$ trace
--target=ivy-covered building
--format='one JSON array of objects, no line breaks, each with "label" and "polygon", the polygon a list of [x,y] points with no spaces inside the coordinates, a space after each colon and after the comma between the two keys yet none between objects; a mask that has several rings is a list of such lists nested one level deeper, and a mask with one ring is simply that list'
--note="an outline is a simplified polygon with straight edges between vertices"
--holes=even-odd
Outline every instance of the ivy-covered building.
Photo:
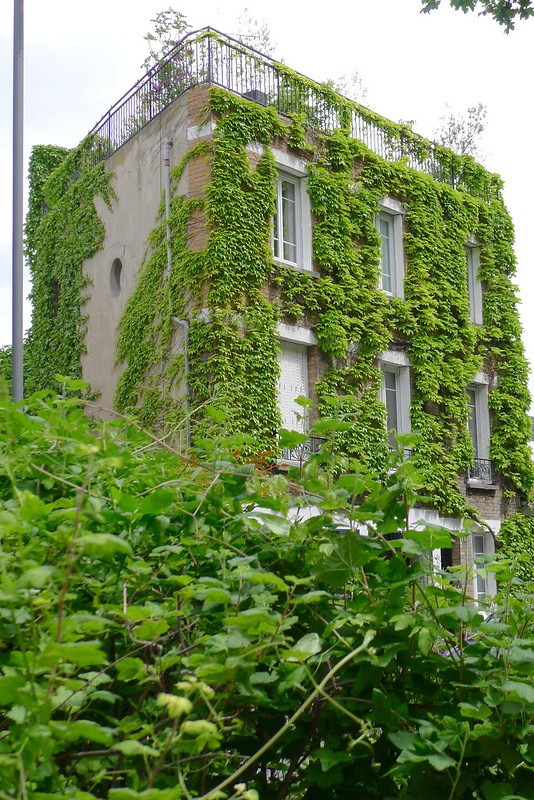
[{"label": "ivy-covered building", "polygon": [[[189,35],[112,108],[79,147],[70,152],[47,146],[33,150],[27,240],[33,283],[34,314],[30,342],[33,388],[47,386],[55,372],[85,379],[107,408],[135,409],[145,424],[185,431],[184,414],[188,410],[194,426],[204,425],[206,403],[226,411],[223,426],[250,436],[250,453],[276,453],[278,427],[305,430],[321,415],[339,415],[355,424],[337,435],[334,445],[372,469],[386,472],[395,432],[418,431],[415,452],[427,475],[427,501],[414,515],[458,531],[464,518],[479,520],[471,538],[458,540],[456,551],[442,554],[446,562],[472,559],[473,553],[491,550],[502,522],[520,511],[533,484],[527,375],[514,283],[513,226],[503,203],[501,181],[468,156],[461,157],[414,134],[408,126],[396,124],[226,37],[209,29]],[[312,439],[309,445],[284,454],[282,463],[299,460],[318,443]],[[493,587],[480,580],[473,590],[480,595]],[[295,404],[296,396],[310,398],[309,406]]]}]

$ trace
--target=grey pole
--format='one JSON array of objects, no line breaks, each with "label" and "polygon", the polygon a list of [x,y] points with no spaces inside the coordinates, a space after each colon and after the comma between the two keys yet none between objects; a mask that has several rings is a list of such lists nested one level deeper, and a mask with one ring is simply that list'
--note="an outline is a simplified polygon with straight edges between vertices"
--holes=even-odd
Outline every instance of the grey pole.
[{"label": "grey pole", "polygon": [[23,0],[15,0],[14,9],[13,76],[13,223],[12,246],[12,396],[15,401],[22,400],[23,396],[23,123],[24,63],[24,17]]}]

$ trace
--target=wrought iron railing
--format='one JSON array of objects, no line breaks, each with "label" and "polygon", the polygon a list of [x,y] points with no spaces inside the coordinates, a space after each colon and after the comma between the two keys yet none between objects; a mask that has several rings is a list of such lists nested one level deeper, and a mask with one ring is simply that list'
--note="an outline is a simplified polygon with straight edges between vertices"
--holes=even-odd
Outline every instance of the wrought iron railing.
[{"label": "wrought iron railing", "polygon": [[468,176],[453,171],[450,158],[442,159],[435,145],[408,130],[399,132],[397,127],[360,105],[345,99],[331,89],[312,82],[281,64],[215,29],[206,28],[187,35],[157,64],[148,71],[102,118],[92,130],[93,146],[91,158],[94,163],[107,158],[188,89],[203,83],[216,85],[256,102],[274,107],[282,114],[299,114],[310,126],[323,132],[330,132],[341,127],[349,128],[353,136],[361,140],[373,151],[389,160],[404,160],[413,168],[456,186],[465,182],[467,190],[480,196],[488,194],[487,185],[470,188]]},{"label": "wrought iron railing", "polygon": [[473,465],[468,468],[468,480],[471,481],[492,485],[496,483],[496,475],[492,460],[484,459],[475,458],[473,464]]},{"label": "wrought iron railing", "polygon": [[302,463],[308,460],[311,455],[316,454],[320,451],[321,447],[326,441],[324,437],[310,436],[308,440],[291,448],[282,448],[281,457],[282,460]]}]

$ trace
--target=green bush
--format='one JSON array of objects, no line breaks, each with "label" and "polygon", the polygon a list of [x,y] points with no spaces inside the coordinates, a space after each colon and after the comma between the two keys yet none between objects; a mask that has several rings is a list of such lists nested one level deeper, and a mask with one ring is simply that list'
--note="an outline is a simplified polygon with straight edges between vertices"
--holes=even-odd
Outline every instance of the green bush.
[{"label": "green bush", "polygon": [[[126,421],[90,421],[83,402],[40,392],[19,409],[3,399],[0,412],[0,799],[5,800],[63,798],[116,800],[232,797],[237,798],[479,798],[483,800],[532,797],[534,754],[532,593],[515,579],[509,561],[496,561],[480,568],[495,571],[501,586],[492,617],[486,618],[468,596],[465,570],[433,573],[427,551],[450,546],[451,533],[438,528],[409,529],[405,519],[423,481],[416,464],[400,459],[384,484],[323,452],[288,477],[260,472],[224,453],[240,450],[239,442],[201,442],[190,461]],[[337,434],[334,420],[320,423],[330,442]],[[397,531],[403,536],[391,543],[386,535]]]}]

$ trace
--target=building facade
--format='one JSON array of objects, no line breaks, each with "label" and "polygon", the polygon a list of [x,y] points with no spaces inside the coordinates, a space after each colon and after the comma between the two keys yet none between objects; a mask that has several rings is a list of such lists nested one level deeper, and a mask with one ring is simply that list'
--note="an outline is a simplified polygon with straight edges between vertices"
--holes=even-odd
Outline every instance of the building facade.
[{"label": "building facade", "polygon": [[[244,434],[243,454],[278,456],[278,467],[299,462],[321,444],[317,435],[292,450],[277,450],[278,427],[306,433],[319,416],[338,417],[352,424],[336,435],[335,447],[383,475],[397,435],[417,432],[413,454],[425,468],[427,501],[412,515],[459,531],[465,518],[475,520],[473,533],[443,558],[457,564],[492,550],[502,521],[525,504],[532,482],[527,371],[516,307],[512,225],[502,200],[500,180],[468,156],[461,157],[432,143],[218,33],[209,29],[190,35],[109,112],[76,151],[51,155],[43,148],[34,152],[32,194],[27,234],[33,278],[34,321],[30,343],[40,384],[55,372],[84,377],[106,408],[135,409],[146,424],[172,429],[177,437],[218,424],[231,433]],[[479,597],[495,588],[479,578],[472,590]]]}]

